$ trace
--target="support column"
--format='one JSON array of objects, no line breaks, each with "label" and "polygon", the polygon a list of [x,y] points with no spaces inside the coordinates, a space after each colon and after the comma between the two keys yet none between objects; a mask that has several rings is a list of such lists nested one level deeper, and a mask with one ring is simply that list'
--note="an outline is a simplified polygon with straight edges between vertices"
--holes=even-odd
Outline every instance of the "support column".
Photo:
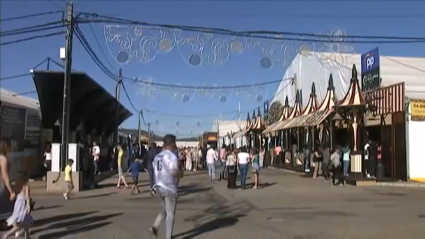
[{"label": "support column", "polygon": [[353,119],[352,125],[353,133],[353,142],[351,154],[351,163],[350,161],[351,169],[351,177],[352,177],[357,180],[362,179],[363,179],[362,166],[362,152],[360,142],[360,135],[359,131],[360,129],[359,124],[359,120],[357,115],[355,115]]}]

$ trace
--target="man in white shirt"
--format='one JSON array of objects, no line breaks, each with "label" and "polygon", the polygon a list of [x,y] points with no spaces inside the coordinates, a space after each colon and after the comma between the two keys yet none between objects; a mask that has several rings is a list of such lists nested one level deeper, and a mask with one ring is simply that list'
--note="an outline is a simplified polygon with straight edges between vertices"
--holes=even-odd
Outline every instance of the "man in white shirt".
[{"label": "man in white shirt", "polygon": [[369,158],[369,148],[371,144],[371,140],[367,140],[369,141],[365,144],[364,149],[364,163],[362,164],[364,172],[367,178],[370,178],[370,174],[367,169],[367,165],[369,163],[367,162]]},{"label": "man in white shirt", "polygon": [[179,167],[179,160],[174,152],[177,148],[175,143],[176,141],[176,136],[172,135],[165,135],[163,141],[163,149],[154,159],[152,165],[154,169],[155,181],[154,187],[161,200],[162,208],[153,225],[149,230],[152,237],[156,238],[158,233],[158,229],[162,221],[166,218],[166,239],[171,239],[172,238],[177,198],[177,187],[178,179],[183,176],[183,174]]},{"label": "man in white shirt", "polygon": [[208,166],[209,176],[209,177],[212,182],[215,178],[215,164],[214,164],[218,157],[217,153],[214,149],[213,147],[209,147],[211,148],[207,151],[206,160]]},{"label": "man in white shirt", "polygon": [[94,174],[96,175],[100,174],[99,167],[100,152],[100,148],[97,144],[96,142],[93,142],[92,154],[94,162],[94,169],[95,167]]}]

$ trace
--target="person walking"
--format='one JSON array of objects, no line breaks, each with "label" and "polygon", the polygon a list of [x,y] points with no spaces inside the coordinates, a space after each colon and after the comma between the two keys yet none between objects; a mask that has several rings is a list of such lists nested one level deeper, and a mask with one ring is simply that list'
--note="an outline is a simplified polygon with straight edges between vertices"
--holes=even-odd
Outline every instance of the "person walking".
[{"label": "person walking", "polygon": [[226,156],[227,152],[226,147],[228,147],[224,144],[223,143],[222,147],[219,152],[219,156],[221,161],[221,167],[220,176],[220,180],[227,178],[225,177],[226,169],[226,160],[227,162]]},{"label": "person walking", "polygon": [[149,176],[150,189],[151,195],[153,195],[155,194],[154,183],[155,185],[154,177],[155,179],[154,172],[153,162],[158,152],[157,146],[155,142],[152,142],[150,146],[150,148],[145,158],[147,164],[147,168]]},{"label": "person walking", "polygon": [[180,170],[179,165],[179,160],[173,152],[176,148],[176,136],[170,134],[164,135],[163,144],[163,150],[154,159],[153,164],[155,179],[155,187],[161,201],[162,208],[153,225],[149,230],[152,237],[156,238],[158,234],[158,229],[163,220],[165,219],[166,239],[171,239],[173,234],[174,223],[177,200],[177,187],[178,179],[183,176],[183,171]]},{"label": "person walking", "polygon": [[259,153],[257,150],[258,149],[253,149],[252,165],[254,177],[254,184],[253,189],[258,189],[259,181],[260,164]]},{"label": "person walking", "polygon": [[121,186],[121,181],[122,181],[124,185],[124,189],[127,189],[128,187],[128,183],[127,185],[126,179],[124,175],[123,166],[124,155],[124,151],[121,145],[118,144],[116,148],[115,149],[117,157],[118,176],[118,180],[116,188],[118,188],[118,190]]},{"label": "person walking", "polygon": [[44,161],[45,159],[44,165],[45,169],[45,173],[43,177],[43,181],[47,182],[47,174],[50,170],[51,172],[51,166],[52,154],[51,152],[52,146],[50,142],[46,143],[46,146],[44,154]]},{"label": "person walking", "polygon": [[227,160],[226,162],[228,175],[227,178],[228,183],[227,187],[230,189],[236,189],[237,168],[237,159],[236,155],[234,151],[230,149],[228,149],[227,154]]},{"label": "person walking", "polygon": [[6,221],[8,226],[13,226],[12,229],[7,232],[2,238],[4,239],[8,238],[16,233],[20,234],[19,232],[23,229],[25,239],[29,239],[30,237],[29,227],[33,224],[33,219],[30,214],[31,210],[31,204],[30,189],[28,183],[28,173],[21,172],[18,176],[15,181],[15,188],[17,193],[17,197],[15,201],[12,215]]},{"label": "person walking", "polygon": [[336,181],[338,180],[338,184],[343,185],[344,185],[344,178],[341,174],[341,156],[340,149],[338,148],[331,154],[330,161],[330,162],[332,166],[332,174],[333,172],[332,178],[332,182],[335,187],[337,185]]},{"label": "person walking", "polygon": [[0,223],[8,217],[13,210],[13,201],[16,195],[12,188],[11,181],[9,176],[10,166],[7,154],[10,148],[10,144],[8,140],[4,139],[0,139],[0,206],[1,204],[0,211]]},{"label": "person walking", "polygon": [[239,166],[240,175],[241,187],[242,189],[246,189],[246,179],[248,168],[248,164],[250,160],[250,156],[247,152],[247,150],[244,146],[241,150],[242,151],[238,153],[237,158],[237,162]]},{"label": "person walking", "polygon": [[99,167],[100,153],[100,148],[97,144],[97,142],[93,142],[92,154],[93,158],[94,168],[94,173],[95,175],[99,175],[100,173]]},{"label": "person walking", "polygon": [[343,171],[344,177],[345,177],[349,176],[350,158],[350,153],[351,151],[348,145],[348,144],[342,149],[343,159]]},{"label": "person walking", "polygon": [[206,156],[206,161],[208,166],[208,170],[210,181],[216,180],[215,179],[215,162],[217,159],[217,154],[213,147],[210,147],[210,149],[208,149]]}]

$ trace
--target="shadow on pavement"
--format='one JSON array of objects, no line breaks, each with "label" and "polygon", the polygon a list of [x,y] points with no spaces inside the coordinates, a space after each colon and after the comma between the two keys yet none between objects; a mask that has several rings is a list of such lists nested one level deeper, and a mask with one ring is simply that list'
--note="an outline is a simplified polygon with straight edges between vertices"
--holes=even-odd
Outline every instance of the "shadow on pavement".
[{"label": "shadow on pavement", "polygon": [[[40,238],[58,238],[58,235],[63,236],[80,232],[91,230],[100,227],[99,224],[94,224],[96,223],[104,221],[110,218],[122,215],[122,213],[117,213],[115,214],[111,214],[98,216],[94,216],[86,218],[87,217],[62,222],[58,222],[51,224],[46,227],[42,229],[32,230],[32,233],[36,233],[52,229],[64,229],[64,231],[57,232],[50,234],[46,234],[39,237]],[[110,224],[107,221],[105,225]],[[51,235],[53,234],[56,236]]]},{"label": "shadow on pavement", "polygon": [[70,219],[75,218],[82,217],[95,213],[99,212],[97,211],[92,211],[88,212],[84,212],[80,213],[68,214],[57,215],[52,217],[40,219],[35,220],[34,223],[33,227],[37,227],[56,222]]},{"label": "shadow on pavement", "polygon": [[72,200],[85,199],[91,198],[95,198],[109,196],[115,194],[117,194],[117,192],[110,192],[112,193],[108,193],[93,195],[85,196],[72,198]]},{"label": "shadow on pavement", "polygon": [[62,207],[62,205],[53,205],[51,206],[46,206],[46,207],[44,206],[38,207],[33,210],[34,211],[47,210],[57,208]]},{"label": "shadow on pavement", "polygon": [[187,239],[195,238],[201,234],[213,231],[217,229],[220,229],[231,226],[237,223],[239,220],[238,218],[243,216],[245,215],[234,215],[236,216],[219,218],[205,223],[191,230],[175,235],[175,237],[181,237]]},{"label": "shadow on pavement", "polygon": [[185,219],[185,221],[190,222],[194,224],[194,229],[189,230],[175,235],[176,237],[189,238],[195,238],[200,235],[206,233],[214,231],[214,230],[234,225],[238,222],[240,218],[245,217],[250,211],[254,210],[253,206],[242,201],[234,202],[235,201],[230,202],[223,197],[219,196],[215,194],[208,194],[206,201],[211,204],[209,207],[203,210],[198,214],[192,216]]},{"label": "shadow on pavement", "polygon": [[179,197],[185,196],[188,195],[197,193],[210,191],[213,188],[211,187],[200,187],[199,185],[195,184],[190,184],[192,185],[179,186],[178,189],[178,193]]},{"label": "shadow on pavement", "polygon": [[[103,223],[98,223],[86,226],[71,229],[58,232],[48,233],[50,234],[44,234],[39,236],[38,239],[42,239],[61,238],[66,237],[66,236],[79,233],[88,231],[92,230],[109,225],[112,222],[101,222]],[[72,238],[76,238],[74,237],[69,237]]]}]

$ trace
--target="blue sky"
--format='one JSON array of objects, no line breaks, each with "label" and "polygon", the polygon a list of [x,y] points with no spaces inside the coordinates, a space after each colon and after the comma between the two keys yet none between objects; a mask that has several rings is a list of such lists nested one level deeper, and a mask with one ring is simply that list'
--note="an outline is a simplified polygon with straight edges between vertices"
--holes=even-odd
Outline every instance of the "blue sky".
[{"label": "blue sky", "polygon": [[[75,11],[91,12],[147,22],[227,28],[235,30],[268,30],[325,34],[334,29],[342,29],[349,35],[425,36],[425,1],[74,1]],[[281,79],[284,73],[283,66],[274,66],[270,69],[263,69],[259,64],[262,54],[258,51],[248,51],[238,55],[233,55],[222,65],[207,64],[197,67],[190,66],[181,55],[188,57],[187,52],[180,53],[176,48],[165,54],[160,54],[152,61],[148,63],[133,61],[128,64],[120,65],[115,61],[109,50],[114,51],[114,47],[110,42],[109,49],[104,36],[104,26],[117,24],[92,24],[95,36],[87,24],[80,27],[101,60],[109,67],[108,60],[115,71],[122,66],[124,76],[129,77],[151,78],[154,82],[198,86],[231,85],[250,84]],[[236,96],[236,92],[227,93],[227,102],[221,104],[218,99],[220,92],[210,96],[195,95],[190,102],[181,102],[181,91],[156,93],[155,98],[143,96],[138,91],[138,85],[127,82],[126,87],[135,106],[173,115],[182,115],[187,117],[179,117],[145,112],[146,121],[152,123],[154,132],[162,133],[169,132],[184,136],[191,134],[195,135],[205,130],[210,130],[214,119],[235,119],[237,110],[240,101],[242,113],[241,119],[245,119],[247,110],[251,113],[254,108],[261,104],[254,99],[257,94],[269,99],[274,93],[277,83],[262,89],[252,89],[250,93]],[[58,60],[60,47],[64,46],[65,39],[63,35],[5,46],[0,49],[1,77],[29,72],[34,65],[48,57]],[[1,1],[1,18],[58,10],[60,6],[66,7],[66,1],[26,1]],[[73,68],[87,73],[110,92],[114,93],[115,83],[104,75],[92,61],[75,37]],[[425,44],[396,44],[386,45],[364,44],[355,46],[357,52],[364,52],[378,46],[382,55],[408,56],[425,57]],[[44,17],[1,23],[2,31],[61,19],[59,14]],[[33,91],[35,87],[30,77],[1,81],[2,87],[17,92]],[[137,127],[137,117],[132,117],[123,124],[124,127]],[[131,109],[129,102],[122,93],[121,100],[125,106]],[[194,37],[196,33],[185,33],[185,36]],[[12,40],[18,38],[2,38],[1,41]],[[101,52],[100,47],[105,52],[106,58]]]}]

